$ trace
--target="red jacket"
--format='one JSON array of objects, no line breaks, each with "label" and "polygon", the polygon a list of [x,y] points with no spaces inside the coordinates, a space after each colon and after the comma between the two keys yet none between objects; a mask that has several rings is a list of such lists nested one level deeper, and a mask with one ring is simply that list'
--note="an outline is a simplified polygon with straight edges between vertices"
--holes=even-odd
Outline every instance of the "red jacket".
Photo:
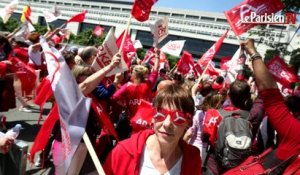
[{"label": "red jacket", "polygon": [[[106,175],[139,175],[140,169],[141,156],[142,156],[144,147],[147,139],[150,135],[154,134],[154,131],[149,129],[150,130],[145,130],[131,136],[132,137],[119,143],[112,151],[108,157],[104,165],[104,168]],[[199,150],[195,147],[186,143],[181,139],[179,143],[183,152],[183,156],[181,170],[181,175],[201,175],[201,163],[200,154]]]}]

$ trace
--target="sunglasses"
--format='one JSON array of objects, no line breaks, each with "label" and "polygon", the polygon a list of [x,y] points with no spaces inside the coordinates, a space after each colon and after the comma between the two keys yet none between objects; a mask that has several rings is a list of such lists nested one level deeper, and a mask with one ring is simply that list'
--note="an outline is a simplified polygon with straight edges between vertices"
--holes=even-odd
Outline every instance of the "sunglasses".
[{"label": "sunglasses", "polygon": [[174,124],[179,126],[183,125],[187,122],[190,117],[190,114],[185,114],[184,112],[177,110],[172,110],[160,109],[156,111],[158,112],[152,117],[156,120],[154,121],[160,122],[164,121],[167,117],[169,114],[171,118],[171,119]]}]

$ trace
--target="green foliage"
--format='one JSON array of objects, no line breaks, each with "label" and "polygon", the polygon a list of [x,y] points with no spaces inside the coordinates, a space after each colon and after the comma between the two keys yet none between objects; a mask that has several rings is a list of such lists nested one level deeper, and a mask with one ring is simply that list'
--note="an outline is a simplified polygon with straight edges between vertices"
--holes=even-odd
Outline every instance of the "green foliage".
[{"label": "green foliage", "polygon": [[283,10],[283,11],[288,12],[288,11],[295,12],[300,12],[300,1],[298,0],[282,0],[283,3],[285,7]]},{"label": "green foliage", "polygon": [[105,37],[103,34],[101,37],[97,37],[93,35],[93,31],[92,29],[88,29],[78,34],[77,36],[71,35],[70,40],[71,43],[80,45],[85,46],[100,46],[105,38]]},{"label": "green foliage", "polygon": [[143,60],[145,56],[146,52],[143,48],[140,48],[136,50],[137,56],[139,59]]},{"label": "green foliage", "polygon": [[33,24],[34,28],[35,28],[35,32],[37,32],[43,35],[44,34],[47,32],[47,27],[45,26],[43,26],[39,24]]},{"label": "green foliage", "polygon": [[172,55],[166,54],[168,62],[169,62],[170,68],[171,69],[175,66],[178,60],[178,57]]},{"label": "green foliage", "polygon": [[264,61],[266,63],[268,63],[271,58],[273,58],[273,56],[278,55],[280,55],[280,51],[278,50],[267,50],[265,54]]},{"label": "green foliage", "polygon": [[17,21],[15,18],[11,18],[6,22],[8,23],[4,24],[2,18],[0,18],[0,31],[4,31],[13,32],[19,25],[18,19]]}]

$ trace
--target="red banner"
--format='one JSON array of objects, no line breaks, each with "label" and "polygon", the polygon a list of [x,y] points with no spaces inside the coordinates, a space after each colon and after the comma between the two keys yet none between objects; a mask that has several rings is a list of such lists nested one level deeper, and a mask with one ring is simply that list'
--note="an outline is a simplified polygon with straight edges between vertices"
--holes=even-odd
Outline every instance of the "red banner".
[{"label": "red banner", "polygon": [[137,111],[134,116],[130,119],[131,126],[133,127],[133,132],[137,132],[144,129],[151,128],[152,122],[151,124],[152,117],[153,117],[155,113],[155,109],[152,105],[152,104],[144,100],[141,100],[141,104],[139,106]]},{"label": "red banner", "polygon": [[226,30],[226,31],[214,45],[199,59],[197,63],[198,64],[202,66],[206,66],[207,65],[209,61],[211,61],[219,50],[226,36],[227,36],[228,30]]},{"label": "red banner", "polygon": [[275,13],[282,9],[283,9],[283,3],[279,0],[246,0],[230,10],[225,12],[225,17],[226,15],[227,20],[236,36],[238,36],[246,32],[253,27],[259,24],[260,23],[248,23],[242,22],[245,20],[251,17],[251,15],[254,16],[254,14],[257,15],[269,15],[273,13]]},{"label": "red banner", "polygon": [[39,86],[37,88],[36,96],[34,100],[34,103],[38,105],[42,108],[43,108],[43,107],[46,102],[50,97],[50,96],[54,94],[53,93],[51,86],[50,80],[46,77],[41,81],[41,82]]},{"label": "red banner", "polygon": [[133,6],[131,13],[133,17],[137,20],[141,22],[148,20],[151,10],[152,6],[159,0],[135,0]]},{"label": "red banner", "polygon": [[19,78],[21,82],[22,91],[26,93],[24,94],[30,94],[33,89],[34,89],[36,81],[37,75],[36,77],[35,70],[30,67],[22,62],[21,60],[15,57],[11,57],[10,61],[12,62],[13,71],[16,72],[16,73]]},{"label": "red banner", "polygon": [[290,84],[294,82],[298,82],[298,79],[294,72],[294,70],[286,65],[284,61],[278,56],[274,56],[269,62],[267,65],[268,68],[270,73],[273,75],[274,79],[280,83],[285,87],[290,88]]},{"label": "red banner", "polygon": [[230,59],[231,61],[231,57],[222,57],[221,60],[220,65],[220,69],[223,70],[228,70],[228,67],[225,63],[229,61]]},{"label": "red banner", "polygon": [[[130,66],[131,60],[132,59],[128,57],[128,55],[129,53],[133,52],[135,53],[136,51],[134,47],[134,43],[132,42],[130,37],[127,32],[122,50],[122,52],[123,58],[129,68]],[[121,35],[117,38],[116,43],[119,49],[121,45],[121,44],[125,31],[123,31]]]},{"label": "red banner", "polygon": [[66,23],[73,22],[83,22],[85,18],[85,16],[87,12],[87,10],[83,10],[81,13],[77,14],[72,17],[67,21],[66,22]]},{"label": "red banner", "polygon": [[151,65],[152,66],[154,66],[154,61],[155,63],[154,57],[155,59],[154,55],[155,53],[154,48],[150,48],[146,53],[143,60],[142,59],[142,64],[145,63],[147,63]]},{"label": "red banner", "polygon": [[194,63],[192,55],[189,52],[185,51],[184,51],[181,58],[180,59],[177,64],[178,71],[185,75],[185,74],[189,73],[189,72],[193,67]]}]

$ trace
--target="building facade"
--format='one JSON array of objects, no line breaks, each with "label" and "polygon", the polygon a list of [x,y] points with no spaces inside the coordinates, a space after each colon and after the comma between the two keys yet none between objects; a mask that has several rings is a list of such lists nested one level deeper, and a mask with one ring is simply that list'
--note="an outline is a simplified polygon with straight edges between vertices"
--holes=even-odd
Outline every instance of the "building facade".
[{"label": "building facade", "polygon": [[[159,46],[163,45],[170,40],[186,40],[183,50],[186,50],[193,54],[194,60],[200,58],[220,37],[225,31],[230,29],[224,14],[208,12],[166,8],[160,8],[153,6],[149,20],[145,22],[141,22],[131,19],[130,32],[132,40],[140,40],[145,48],[150,48],[153,43],[152,35],[150,31],[149,22],[154,21],[158,18],[163,16],[167,16],[169,20],[169,36],[161,42]],[[117,36],[124,30],[129,19],[133,1],[125,0],[69,0],[65,1],[57,0],[19,0],[19,4],[13,16],[19,18],[25,5],[30,5],[32,10],[31,16],[31,20],[35,23],[46,25],[42,12],[50,9],[55,5],[60,9],[61,13],[60,19],[56,21],[51,25],[59,26],[75,14],[80,12],[84,9],[88,10],[84,23],[70,23],[66,26],[75,34],[88,29],[92,29],[97,25],[101,25],[107,32],[110,27],[115,27]],[[272,36],[272,40],[265,39],[262,41],[256,36],[251,36],[257,41],[262,42],[258,48],[260,53],[264,53],[268,49],[267,42],[278,42],[285,43],[289,42],[291,37],[297,29],[297,25],[267,25],[268,29],[273,31],[266,34],[265,38]],[[230,30],[220,50],[214,58],[214,62],[219,62],[222,56],[232,56],[238,48],[239,43],[233,32]],[[0,8],[4,8],[4,6],[10,2],[9,0],[2,0],[0,3]],[[241,36],[242,40],[248,38],[249,32]],[[250,31],[255,31],[259,29],[254,28]]]}]

